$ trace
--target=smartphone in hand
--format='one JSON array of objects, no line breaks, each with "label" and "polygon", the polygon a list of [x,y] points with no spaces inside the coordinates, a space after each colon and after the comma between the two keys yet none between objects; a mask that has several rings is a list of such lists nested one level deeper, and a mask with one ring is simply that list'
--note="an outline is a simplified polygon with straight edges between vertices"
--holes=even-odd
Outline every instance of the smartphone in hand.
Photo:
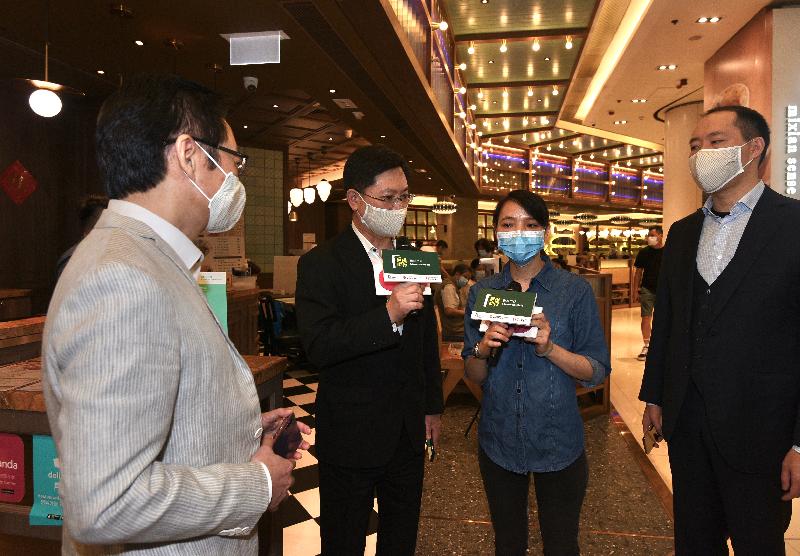
[{"label": "smartphone in hand", "polygon": [[657,431],[653,425],[650,425],[647,432],[644,435],[642,440],[645,453],[648,454],[651,452],[657,443],[663,440],[663,437]]},{"label": "smartphone in hand", "polygon": [[298,449],[302,441],[302,437],[294,414],[292,414],[282,420],[273,436],[274,440],[273,451],[276,455],[286,458]]}]

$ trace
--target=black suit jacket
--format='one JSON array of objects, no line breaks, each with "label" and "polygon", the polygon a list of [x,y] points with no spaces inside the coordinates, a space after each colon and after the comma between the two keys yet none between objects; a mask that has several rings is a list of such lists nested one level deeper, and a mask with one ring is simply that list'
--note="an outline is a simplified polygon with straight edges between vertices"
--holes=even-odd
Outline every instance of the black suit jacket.
[{"label": "black suit jacket", "polygon": [[375,467],[387,463],[394,453],[404,425],[416,451],[423,451],[425,437],[424,415],[443,413],[442,383],[436,323],[431,298],[427,296],[422,311],[405,319],[402,336],[394,331],[386,309],[386,297],[376,295],[371,260],[350,225],[342,234],[300,257],[296,293],[296,305],[299,327],[308,358],[321,370],[316,402],[316,455],[321,461],[349,467]]},{"label": "black suit jacket", "polygon": [[[717,302],[711,307],[703,355],[703,369],[695,378],[703,393],[706,413],[715,444],[730,466],[744,472],[775,473],[792,444],[800,444],[800,426],[798,408],[800,396],[800,242],[796,237],[800,220],[800,202],[783,196],[767,188],[755,207],[733,258],[721,276]],[[665,247],[658,287],[653,330],[639,399],[663,406],[663,432],[668,441],[672,436],[690,379],[692,348],[691,328],[694,273],[704,214],[699,210],[672,225]]]}]

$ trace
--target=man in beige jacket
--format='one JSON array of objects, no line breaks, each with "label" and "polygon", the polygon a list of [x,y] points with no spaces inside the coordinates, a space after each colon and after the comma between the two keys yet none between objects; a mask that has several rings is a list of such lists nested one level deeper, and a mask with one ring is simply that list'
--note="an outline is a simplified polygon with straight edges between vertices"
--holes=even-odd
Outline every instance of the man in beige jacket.
[{"label": "man in beige jacket", "polygon": [[148,555],[257,554],[256,524],[264,510],[275,508],[287,494],[297,452],[285,459],[273,454],[270,428],[290,411],[286,408],[261,415],[252,373],[218,323],[195,282],[203,256],[192,242],[201,232],[229,230],[240,218],[246,197],[238,175],[245,163],[215,93],[175,76],[143,76],[128,81],[104,103],[97,123],[97,156],[111,202],[93,230],[81,243],[61,276],[50,305],[43,347],[45,394],[50,425],[61,462],[61,493],[64,510],[63,554],[144,554]]}]

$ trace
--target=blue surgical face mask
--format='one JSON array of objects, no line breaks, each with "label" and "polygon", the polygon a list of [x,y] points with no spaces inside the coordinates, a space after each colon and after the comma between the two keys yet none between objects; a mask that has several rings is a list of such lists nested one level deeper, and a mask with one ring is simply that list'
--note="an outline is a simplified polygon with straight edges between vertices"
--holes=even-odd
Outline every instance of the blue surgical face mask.
[{"label": "blue surgical face mask", "polygon": [[532,260],[544,247],[544,230],[527,230],[523,231],[497,232],[498,246],[517,266],[524,266]]}]

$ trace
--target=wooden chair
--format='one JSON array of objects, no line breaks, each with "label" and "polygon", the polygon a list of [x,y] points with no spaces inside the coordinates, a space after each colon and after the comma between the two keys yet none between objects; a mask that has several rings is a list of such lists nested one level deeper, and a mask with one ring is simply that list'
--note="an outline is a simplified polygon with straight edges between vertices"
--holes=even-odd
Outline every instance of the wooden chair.
[{"label": "wooden chair", "polygon": [[482,398],[482,392],[480,386],[465,378],[464,373],[464,361],[459,354],[455,355],[451,354],[449,348],[449,343],[442,342],[442,337],[441,316],[439,312],[439,306],[434,306],[437,324],[437,333],[439,340],[441,366],[443,373],[443,398],[445,403],[455,387],[462,379],[467,387],[476,399],[480,402]]}]

